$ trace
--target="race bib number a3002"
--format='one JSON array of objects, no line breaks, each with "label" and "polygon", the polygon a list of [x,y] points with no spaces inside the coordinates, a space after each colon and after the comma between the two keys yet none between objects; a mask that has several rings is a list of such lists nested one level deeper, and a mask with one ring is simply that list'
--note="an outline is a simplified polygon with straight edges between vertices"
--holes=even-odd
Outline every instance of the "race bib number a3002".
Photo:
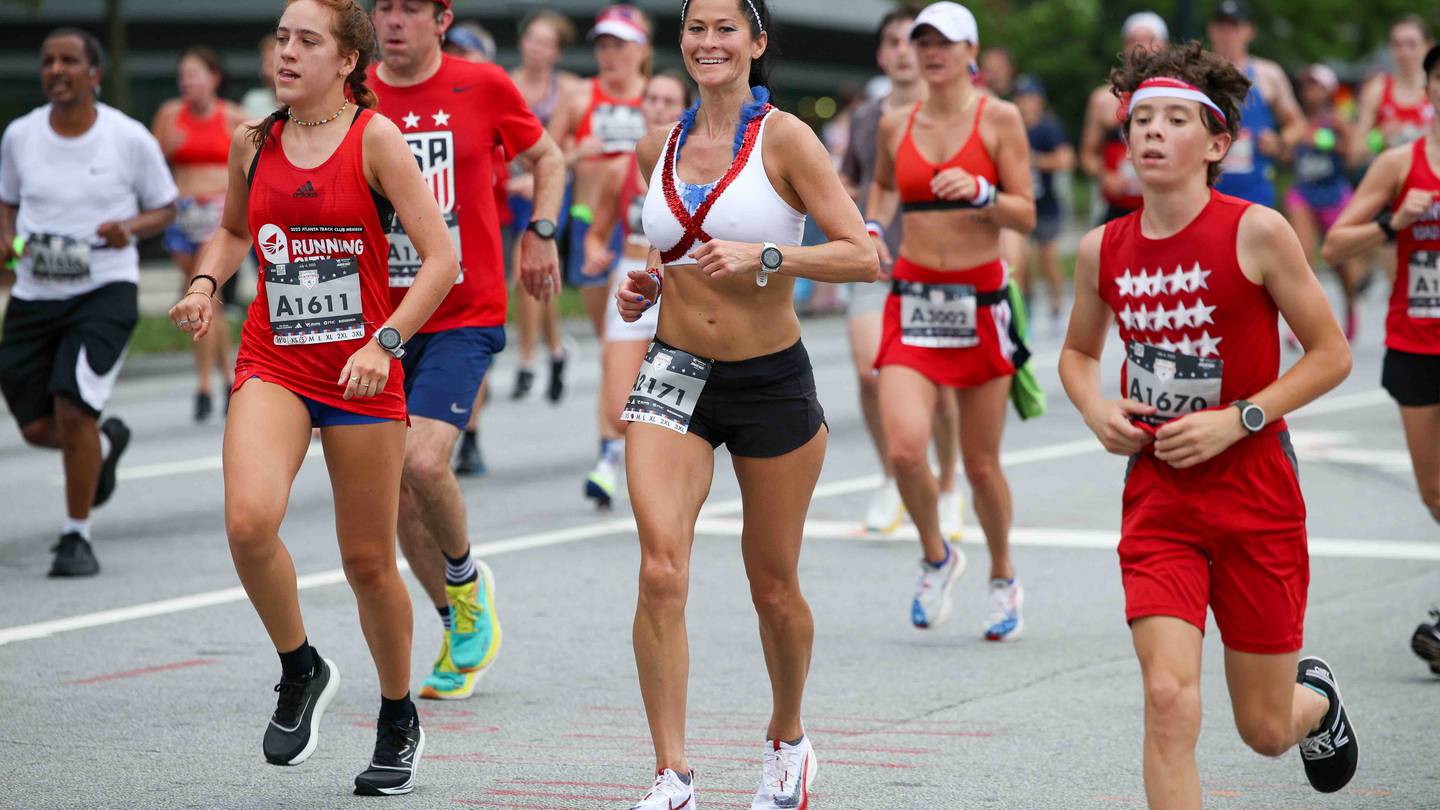
[{"label": "race bib number a3002", "polygon": [[979,344],[977,325],[977,302],[975,286],[958,284],[927,284],[922,282],[896,280],[892,288],[899,299],[900,313],[901,341],[904,345],[928,348],[970,348]]},{"label": "race bib number a3002", "polygon": [[696,404],[711,370],[710,361],[652,342],[648,348],[646,358],[621,415],[621,420],[659,425],[682,434],[687,433]]}]

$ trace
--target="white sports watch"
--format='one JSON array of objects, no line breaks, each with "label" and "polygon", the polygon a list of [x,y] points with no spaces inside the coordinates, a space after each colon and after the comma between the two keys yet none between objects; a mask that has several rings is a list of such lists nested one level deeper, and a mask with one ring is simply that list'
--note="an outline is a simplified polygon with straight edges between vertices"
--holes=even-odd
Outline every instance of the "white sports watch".
[{"label": "white sports watch", "polygon": [[767,285],[769,275],[779,272],[783,261],[783,254],[775,243],[765,242],[760,255],[761,269],[757,272],[756,281],[757,286],[763,287]]}]

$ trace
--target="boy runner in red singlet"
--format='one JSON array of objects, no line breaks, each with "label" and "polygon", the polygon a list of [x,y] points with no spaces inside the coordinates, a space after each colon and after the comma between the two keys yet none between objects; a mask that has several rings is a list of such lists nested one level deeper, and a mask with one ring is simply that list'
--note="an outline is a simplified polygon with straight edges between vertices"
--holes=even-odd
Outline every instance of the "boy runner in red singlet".
[{"label": "boy runner in red singlet", "polygon": [[[1193,43],[1152,54],[1134,51],[1112,78],[1144,200],[1140,210],[1087,233],[1078,250],[1075,306],[1059,369],[1067,392],[1107,451],[1132,457],[1125,487],[1119,555],[1131,630],[1145,688],[1144,780],[1150,808],[1198,810],[1202,803],[1195,751],[1200,728],[1200,668],[1206,608],[1213,610],[1225,647],[1226,676],[1241,739],[1260,754],[1279,757],[1299,743],[1307,777],[1317,791],[1339,791],[1354,775],[1359,749],[1330,666],[1317,657],[1299,658],[1309,574],[1303,501],[1283,416],[1339,384],[1351,368],[1348,346],[1294,233],[1279,213],[1214,191],[1220,163],[1238,132],[1240,107],[1251,83],[1227,61]],[[1112,316],[1118,317],[1125,348],[1121,399],[1108,399],[1101,394],[1100,361]],[[1279,376],[1278,314],[1282,314],[1307,351],[1294,367]]]}]

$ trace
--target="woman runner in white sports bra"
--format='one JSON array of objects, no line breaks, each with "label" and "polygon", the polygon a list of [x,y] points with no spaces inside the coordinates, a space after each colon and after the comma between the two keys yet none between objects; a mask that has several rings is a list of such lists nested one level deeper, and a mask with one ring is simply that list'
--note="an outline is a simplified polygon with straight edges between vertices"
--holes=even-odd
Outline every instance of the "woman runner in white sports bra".
[{"label": "woman runner in white sports bra", "polygon": [[[823,460],[827,435],[791,297],[796,276],[829,282],[872,281],[878,275],[878,258],[822,144],[799,119],[769,107],[763,79],[770,21],[764,0],[692,0],[683,8],[680,46],[686,69],[699,87],[700,100],[675,127],[655,130],[639,143],[637,157],[650,182],[643,210],[644,233],[653,245],[646,270],[630,272],[615,296],[623,319],[633,322],[664,293],[658,331],[623,413],[628,422],[626,472],[641,545],[641,568],[634,638],[639,677],[656,753],[656,783],[636,809],[694,807],[694,778],[684,751],[688,663],[685,608],[695,521],[710,489],[716,445],[728,445],[746,509],[741,544],[774,696],[754,808],[805,807],[815,762],[799,716],[813,640],[812,616],[799,588],[797,566],[806,512]],[[813,247],[798,247],[806,210],[833,241]]]}]

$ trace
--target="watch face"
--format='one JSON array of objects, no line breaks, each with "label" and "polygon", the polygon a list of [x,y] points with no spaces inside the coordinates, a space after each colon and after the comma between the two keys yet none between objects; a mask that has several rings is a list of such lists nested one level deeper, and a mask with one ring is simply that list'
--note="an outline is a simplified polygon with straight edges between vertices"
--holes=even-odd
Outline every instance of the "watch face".
[{"label": "watch face", "polygon": [[762,266],[768,270],[776,270],[781,266],[782,260],[782,255],[778,248],[771,247],[763,250],[761,257]]},{"label": "watch face", "polygon": [[399,347],[400,343],[400,336],[397,330],[388,327],[379,331],[377,338],[381,346],[387,350],[393,350]]},{"label": "watch face", "polygon": [[1264,427],[1264,423],[1265,417],[1263,411],[1257,406],[1252,405],[1242,410],[1242,420],[1246,428],[1253,432],[1259,430]]},{"label": "watch face", "polygon": [[538,236],[547,239],[554,238],[556,231],[556,227],[554,223],[548,220],[538,220],[531,223],[530,229]]}]

